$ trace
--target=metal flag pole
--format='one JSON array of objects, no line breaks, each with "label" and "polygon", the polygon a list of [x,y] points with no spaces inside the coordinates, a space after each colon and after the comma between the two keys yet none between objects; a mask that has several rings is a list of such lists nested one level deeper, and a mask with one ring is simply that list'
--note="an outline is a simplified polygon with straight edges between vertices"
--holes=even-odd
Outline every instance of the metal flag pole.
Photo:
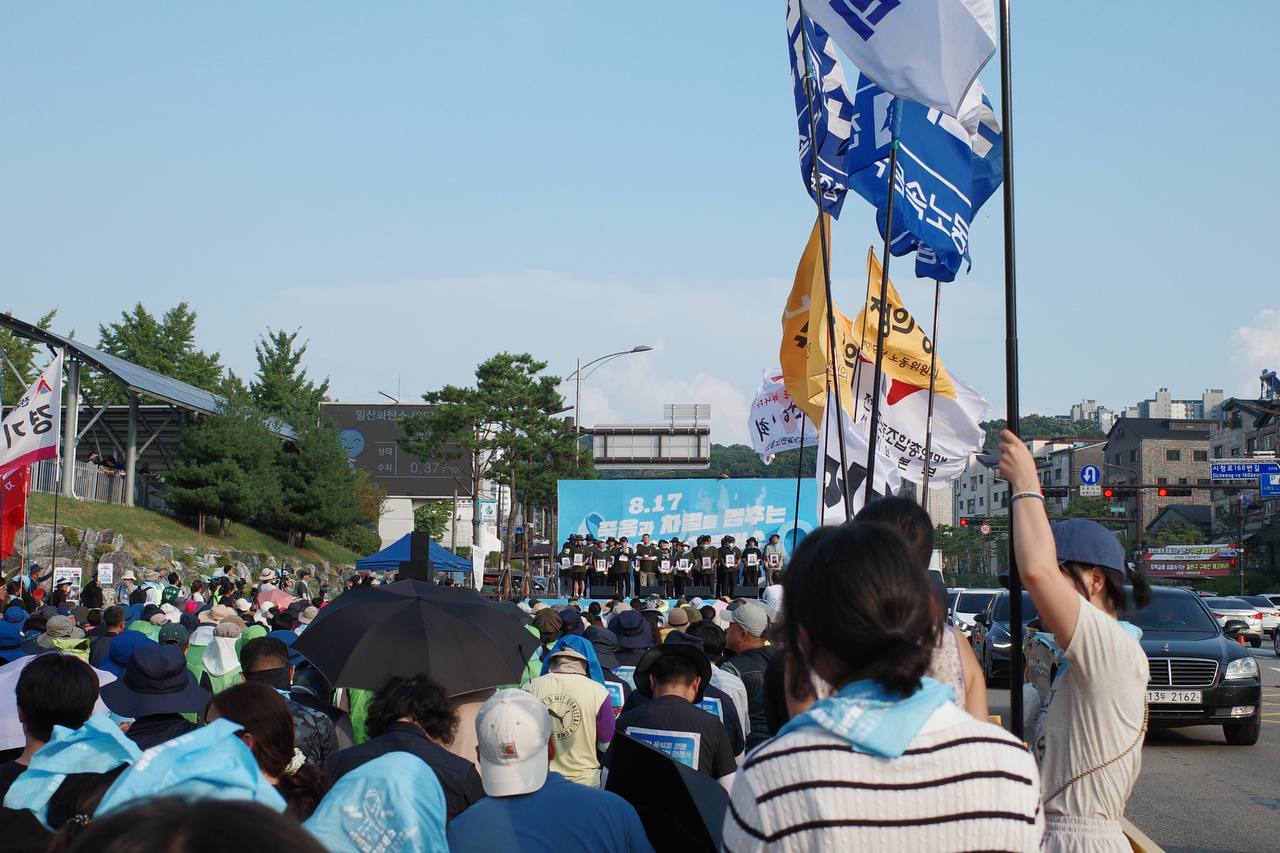
[{"label": "metal flag pole", "polygon": [[801,46],[804,56],[804,74],[803,79],[810,133],[809,142],[811,161],[811,179],[814,198],[816,203],[826,304],[826,320],[829,345],[829,355],[832,380],[827,386],[834,389],[834,401],[837,408],[836,422],[842,471],[840,482],[843,495],[846,521],[851,520],[851,504],[848,486],[848,464],[846,458],[844,435],[844,418],[840,416],[842,404],[838,368],[837,341],[832,290],[828,259],[827,223],[824,216],[817,145],[812,76],[810,66],[810,47],[804,22],[805,17],[803,3],[799,3]]},{"label": "metal flag pole", "polygon": [[932,431],[937,370],[936,369],[938,338],[940,299],[940,282],[935,278],[935,290],[930,357],[930,378],[927,409],[926,434],[923,456],[923,487],[921,504],[928,513],[929,507],[929,496]]},{"label": "metal flag pole", "polygon": [[869,428],[866,473],[865,502],[870,502],[873,488],[878,441],[878,431],[880,415],[880,387],[883,375],[883,350],[889,319],[887,315],[887,296],[891,255],[890,244],[892,236],[896,169],[899,141],[900,116],[901,112],[899,101],[896,97],[890,107],[893,111],[891,147],[888,166],[886,212],[877,330],[877,344],[875,356],[872,389],[872,406]]},{"label": "metal flag pole", "polygon": [[801,492],[801,485],[803,477],[803,458],[805,417],[804,412],[797,407],[800,412],[799,423],[800,445],[798,449],[798,457],[796,477],[796,490],[795,509],[793,519],[793,530],[791,547],[794,551],[798,538],[798,520]]},{"label": "metal flag pole", "polygon": [[[999,0],[999,34],[1002,120],[1004,141],[1003,158],[1003,198],[1005,271],[1006,428],[1019,435],[1019,401],[1014,195],[1011,71],[1011,55],[1010,0]],[[1023,701],[1021,687],[1024,667],[1021,640],[1023,632],[1022,586],[1016,563],[1011,503],[1008,548],[1011,635],[1013,639],[1010,649],[1010,710],[1013,735],[1024,739]]]}]

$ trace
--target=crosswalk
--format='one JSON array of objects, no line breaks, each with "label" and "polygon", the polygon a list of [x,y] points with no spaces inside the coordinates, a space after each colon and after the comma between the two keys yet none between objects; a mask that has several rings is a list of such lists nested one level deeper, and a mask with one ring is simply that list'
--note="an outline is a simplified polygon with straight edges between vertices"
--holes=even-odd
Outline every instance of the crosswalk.
[{"label": "crosswalk", "polygon": [[1280,724],[1280,687],[1265,687],[1263,690],[1262,701],[1262,719],[1264,723]]}]

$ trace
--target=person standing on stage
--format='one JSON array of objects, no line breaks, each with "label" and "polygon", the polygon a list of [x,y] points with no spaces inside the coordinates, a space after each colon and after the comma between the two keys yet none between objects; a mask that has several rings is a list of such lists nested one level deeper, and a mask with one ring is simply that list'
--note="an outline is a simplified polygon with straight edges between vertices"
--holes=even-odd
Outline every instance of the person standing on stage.
[{"label": "person standing on stage", "polygon": [[691,564],[690,549],[676,537],[671,540],[671,548],[673,567],[673,594],[677,597],[684,596],[686,587],[691,577]]},{"label": "person standing on stage", "polygon": [[735,544],[735,538],[729,534],[722,537],[720,546],[717,551],[716,560],[717,580],[715,593],[717,597],[722,596],[733,597],[736,583],[740,569],[741,551]]},{"label": "person standing on stage", "polygon": [[660,540],[658,544],[657,573],[662,595],[667,598],[671,598],[673,594],[673,581],[675,562],[670,543],[666,540]]},{"label": "person standing on stage", "polygon": [[658,545],[652,542],[649,533],[642,534],[641,542],[635,547],[635,554],[637,561],[638,576],[637,583],[637,594],[641,588],[655,586],[658,582],[658,563],[660,555],[660,550]]},{"label": "person standing on stage", "polygon": [[744,586],[753,589],[758,589],[760,585],[761,567],[763,560],[763,553],[758,546],[758,540],[753,536],[748,538],[742,552],[742,574]]},{"label": "person standing on stage", "polygon": [[631,576],[634,553],[627,539],[624,535],[610,550],[609,578],[613,583],[615,597],[620,599],[631,596]]},{"label": "person standing on stage", "polygon": [[764,561],[765,567],[769,572],[782,569],[786,555],[784,546],[780,543],[780,539],[779,535],[775,533],[770,536],[767,543],[764,548]]}]

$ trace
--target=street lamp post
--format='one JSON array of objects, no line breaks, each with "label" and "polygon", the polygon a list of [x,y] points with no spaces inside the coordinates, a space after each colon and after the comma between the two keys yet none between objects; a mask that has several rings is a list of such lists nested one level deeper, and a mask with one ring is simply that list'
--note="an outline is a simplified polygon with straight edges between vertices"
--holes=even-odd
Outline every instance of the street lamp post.
[{"label": "street lamp post", "polygon": [[575,429],[575,461],[580,453],[581,419],[580,391],[583,369],[600,364],[608,360],[632,354],[636,354],[651,351],[653,347],[646,345],[638,345],[629,350],[612,353],[594,359],[583,366],[580,356],[577,360],[574,374],[575,384],[575,403],[574,407]]}]

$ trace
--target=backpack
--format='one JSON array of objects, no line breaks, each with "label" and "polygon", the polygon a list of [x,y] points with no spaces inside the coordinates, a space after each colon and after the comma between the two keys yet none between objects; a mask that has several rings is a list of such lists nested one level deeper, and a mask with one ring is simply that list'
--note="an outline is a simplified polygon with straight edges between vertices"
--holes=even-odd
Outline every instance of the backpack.
[{"label": "backpack", "polygon": [[179,587],[171,585],[167,585],[162,589],[161,602],[173,605],[179,596],[181,591]]}]

